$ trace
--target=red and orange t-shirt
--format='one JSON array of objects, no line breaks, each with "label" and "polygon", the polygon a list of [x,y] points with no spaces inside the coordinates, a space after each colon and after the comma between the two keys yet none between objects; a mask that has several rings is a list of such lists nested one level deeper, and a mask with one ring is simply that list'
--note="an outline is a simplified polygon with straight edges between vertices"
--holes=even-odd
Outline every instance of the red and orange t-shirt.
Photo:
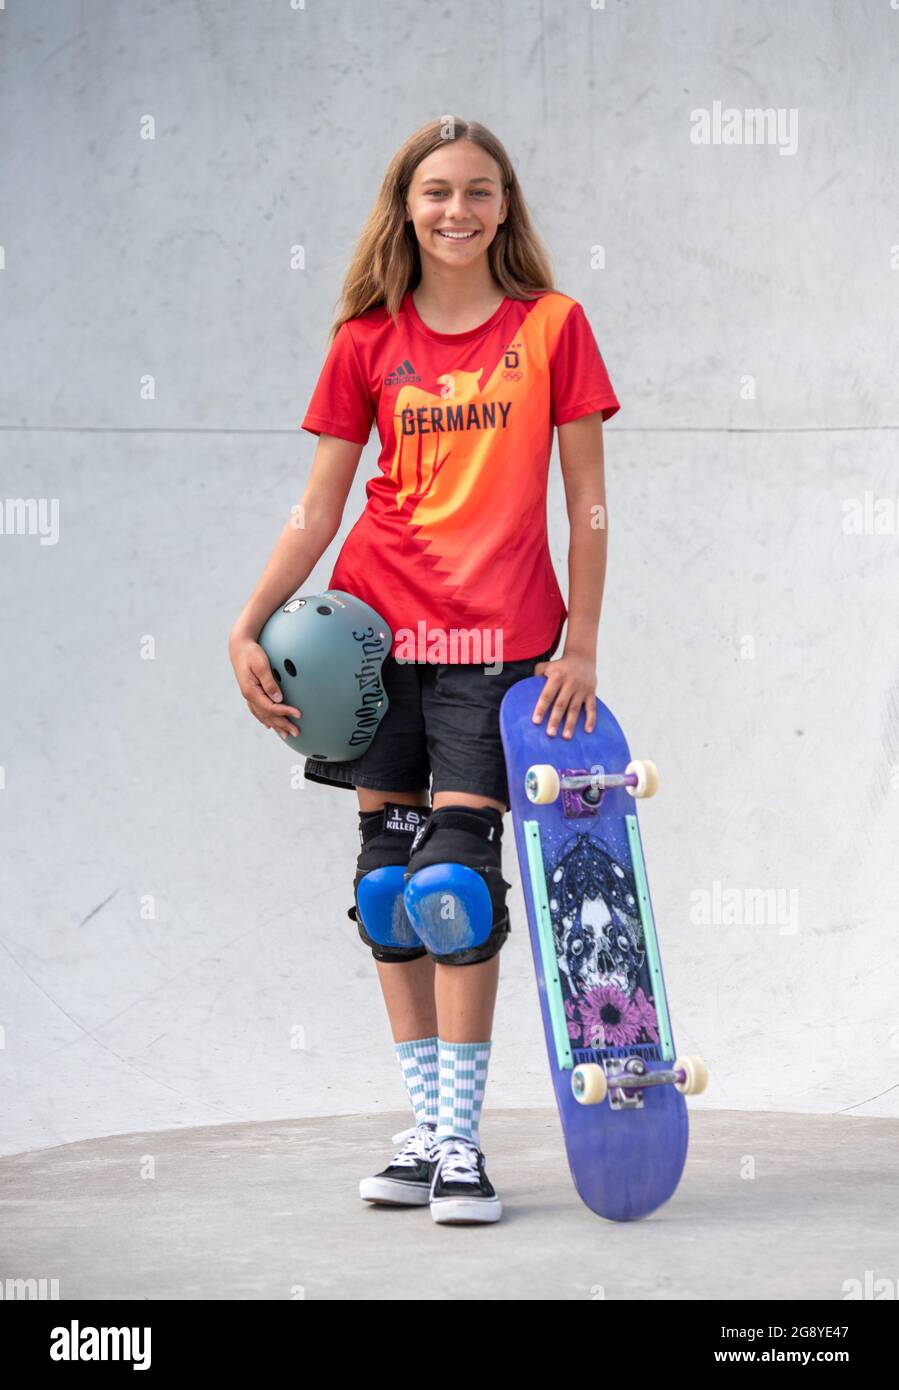
[{"label": "red and orange t-shirt", "polygon": [[557,646],[567,613],[547,545],[546,496],[553,427],[599,410],[606,421],[620,408],[586,315],[577,300],[553,291],[526,302],[507,297],[488,320],[468,332],[448,334],[427,328],[417,312],[410,289],[404,297],[396,324],[382,305],[342,324],[331,345],[301,428],[366,444],[375,419],[381,443],[377,475],[366,483],[367,505],[341,547],[328,587],[355,594],[382,614],[395,634],[391,653],[399,660],[488,663],[529,658]]}]

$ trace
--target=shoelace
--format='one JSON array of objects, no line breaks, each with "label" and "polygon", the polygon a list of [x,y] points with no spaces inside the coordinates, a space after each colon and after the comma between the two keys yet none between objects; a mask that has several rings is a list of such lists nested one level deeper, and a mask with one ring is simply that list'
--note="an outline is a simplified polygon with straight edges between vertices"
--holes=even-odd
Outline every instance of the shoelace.
[{"label": "shoelace", "polygon": [[434,1129],[424,1123],[410,1128],[392,1136],[393,1144],[408,1140],[394,1157],[389,1166],[414,1166],[423,1160],[428,1161],[431,1157],[431,1152],[434,1141]]},{"label": "shoelace", "polygon": [[480,1174],[478,1168],[478,1147],[469,1141],[454,1137],[440,1142],[441,1153],[437,1169],[447,1180],[476,1183],[480,1182]]}]

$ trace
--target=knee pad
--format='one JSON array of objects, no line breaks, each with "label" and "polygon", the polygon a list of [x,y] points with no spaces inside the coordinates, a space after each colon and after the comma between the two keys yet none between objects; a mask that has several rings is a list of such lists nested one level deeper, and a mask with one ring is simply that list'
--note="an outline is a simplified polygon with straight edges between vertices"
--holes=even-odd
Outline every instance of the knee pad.
[{"label": "knee pad", "polygon": [[464,965],[488,959],[500,950],[510,930],[505,898],[510,885],[501,875],[502,814],[497,808],[457,805],[434,809],[415,837],[405,873],[404,901],[410,922],[431,958],[441,964]]},{"label": "knee pad", "polygon": [[413,840],[431,812],[429,807],[387,803],[380,811],[359,812],[361,847],[354,884],[355,907],[348,909],[348,916],[356,922],[360,938],[369,946],[375,959],[383,961],[401,961],[417,959],[425,955],[426,951],[409,920],[403,898],[404,876]]}]

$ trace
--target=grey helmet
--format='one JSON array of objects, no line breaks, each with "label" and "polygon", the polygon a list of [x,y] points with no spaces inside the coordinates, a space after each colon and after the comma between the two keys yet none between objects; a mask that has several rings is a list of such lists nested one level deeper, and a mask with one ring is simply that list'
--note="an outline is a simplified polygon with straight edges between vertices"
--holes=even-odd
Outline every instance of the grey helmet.
[{"label": "grey helmet", "polygon": [[312,759],[343,762],[357,759],[370,744],[389,705],[380,672],[385,658],[390,653],[393,635],[383,617],[357,597],[333,588],[320,595],[293,597],[269,617],[258,637],[287,704],[302,710],[302,717],[289,716],[300,728],[300,735],[288,735],[285,744]]}]

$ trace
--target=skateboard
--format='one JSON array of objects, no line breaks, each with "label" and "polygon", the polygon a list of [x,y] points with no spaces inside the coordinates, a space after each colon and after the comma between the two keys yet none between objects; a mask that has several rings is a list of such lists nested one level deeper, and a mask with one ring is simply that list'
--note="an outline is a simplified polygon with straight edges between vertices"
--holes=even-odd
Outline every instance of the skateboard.
[{"label": "skateboard", "polygon": [[637,1220],[656,1209],[675,1193],[687,1157],[688,1124],[685,1096],[704,1090],[708,1074],[701,1058],[676,1055],[638,824],[636,800],[654,794],[659,776],[651,760],[632,760],[623,732],[609,709],[597,697],[595,728],[587,735],[583,708],[570,739],[546,733],[550,712],[536,725],[531,716],[546,679],[537,675],[514,684],[506,693],[500,706],[500,728],[506,763],[512,816],[546,1043],[570,1171],[579,1196],[592,1211],[614,1221]]}]

